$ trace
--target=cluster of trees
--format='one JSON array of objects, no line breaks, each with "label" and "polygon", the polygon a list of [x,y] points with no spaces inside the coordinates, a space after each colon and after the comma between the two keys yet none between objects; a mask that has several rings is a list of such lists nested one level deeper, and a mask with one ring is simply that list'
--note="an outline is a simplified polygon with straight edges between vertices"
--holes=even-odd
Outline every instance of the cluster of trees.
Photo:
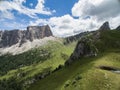
[{"label": "cluster of trees", "polygon": [[[5,74],[9,71],[14,69],[18,69],[19,75],[16,76],[23,77],[24,77],[25,73],[22,73],[21,69],[19,68],[21,67],[30,65],[35,63],[42,62],[43,62],[49,58],[53,57],[52,56],[51,52],[45,49],[32,49],[34,50],[30,50],[21,54],[15,55],[7,54],[0,56],[0,76],[6,75]],[[17,77],[10,77],[12,78],[0,80],[0,90],[23,90],[24,87],[23,83],[24,85],[24,81],[20,81],[15,78]],[[32,78],[28,80],[30,80],[34,79],[34,77],[30,77]],[[42,76],[44,76],[43,74]]]},{"label": "cluster of trees", "polygon": [[35,50],[31,50],[27,52],[21,54],[15,55],[14,56],[8,53],[8,54],[1,56],[0,57],[0,75],[4,75],[10,70],[17,69],[24,66],[30,65],[34,63],[37,63],[41,61],[42,62],[46,60],[51,57],[51,52],[47,51],[49,50],[39,49],[33,49]]},{"label": "cluster of trees", "polygon": [[22,83],[18,82],[17,81],[16,79],[12,77],[13,78],[7,79],[9,80],[4,79],[0,81],[0,90],[23,90],[22,87]]},{"label": "cluster of trees", "polygon": [[[44,68],[43,72],[41,73],[39,73],[32,77],[29,77],[24,80],[20,80],[15,76],[8,79],[6,79],[0,80],[0,90],[22,90],[26,89],[33,83],[35,83],[35,81],[42,79],[49,75],[50,75],[51,71],[51,67],[47,67],[49,68]],[[19,74],[16,75],[20,77],[20,78],[24,77],[25,73],[20,73],[22,72],[21,69],[18,69]]]}]

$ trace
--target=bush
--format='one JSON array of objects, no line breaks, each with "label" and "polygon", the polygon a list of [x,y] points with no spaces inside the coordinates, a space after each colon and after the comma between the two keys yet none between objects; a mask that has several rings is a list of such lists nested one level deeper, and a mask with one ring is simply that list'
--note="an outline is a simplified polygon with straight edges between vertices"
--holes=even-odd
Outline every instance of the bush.
[{"label": "bush", "polygon": [[67,54],[63,53],[61,53],[61,57],[65,60],[67,60],[69,57]]}]

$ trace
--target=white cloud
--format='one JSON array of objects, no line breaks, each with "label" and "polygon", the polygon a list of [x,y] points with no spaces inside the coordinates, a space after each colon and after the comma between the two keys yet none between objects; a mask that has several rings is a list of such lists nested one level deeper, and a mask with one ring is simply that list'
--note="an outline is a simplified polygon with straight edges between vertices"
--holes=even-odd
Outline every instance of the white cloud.
[{"label": "white cloud", "polygon": [[0,19],[6,18],[10,19],[14,19],[14,15],[9,11],[4,11],[0,12]]},{"label": "white cloud", "polygon": [[112,18],[109,20],[111,28],[113,29],[119,26],[120,24],[120,16],[119,16]]},{"label": "white cloud", "polygon": [[116,28],[119,24],[120,26],[120,3],[116,0],[80,0],[73,6],[72,11],[72,15],[76,17],[78,17],[78,19],[73,18],[73,17],[68,14],[69,15],[65,15],[60,17],[53,17],[47,20],[43,19],[38,19],[34,22],[33,22],[30,24],[41,25],[42,23],[46,24],[49,24],[51,27],[54,34],[54,35],[59,36],[67,36],[75,34],[79,32],[81,32],[93,30],[97,30],[105,21],[109,21],[110,23],[111,28]]},{"label": "white cloud", "polygon": [[[83,18],[90,17],[89,19],[93,21],[90,22],[94,22],[97,21],[97,22],[100,26],[101,24],[102,23],[106,21],[109,21],[112,29],[113,28],[114,28],[118,26],[119,24],[120,26],[120,4],[119,0],[79,0],[73,7],[71,11],[72,11],[72,15],[76,17],[78,17],[84,20],[86,20]],[[91,28],[92,30],[92,27]]]},{"label": "white cloud", "polygon": [[37,19],[37,20],[33,22],[32,20],[30,23],[30,25],[42,25],[43,23],[46,24],[50,25],[50,26],[52,30],[54,35],[57,36],[64,37],[72,35],[77,33],[80,32],[91,30],[95,30],[98,28],[95,28],[100,26],[96,23],[98,22],[94,20],[94,23],[93,21],[92,23],[93,19],[88,19],[86,20],[82,19],[78,18],[80,19],[75,19],[71,16],[68,14],[60,17],[53,17],[49,19],[45,20],[47,19]]},{"label": "white cloud", "polygon": [[104,19],[117,16],[120,15],[120,4],[118,0],[79,0],[78,3],[77,3],[73,6],[72,11],[73,16],[81,16],[79,17],[91,16],[95,17],[100,20],[100,19]]},{"label": "white cloud", "polygon": [[[119,2],[116,0],[79,0],[73,7],[71,11],[72,11],[72,16],[68,14],[62,16],[56,17],[52,17],[48,19],[44,19],[38,18],[40,19],[36,18],[35,20],[31,20],[28,25],[46,25],[46,24],[50,25],[50,26],[52,30],[54,35],[57,36],[63,36],[63,37],[71,35],[82,32],[87,31],[93,30],[97,30],[105,21],[109,21],[110,23],[111,28],[116,28],[119,24],[120,26],[120,2]],[[26,0],[14,0],[14,2],[10,2],[6,1],[0,5],[0,10],[2,12],[10,13],[6,15],[8,16],[3,15],[3,16],[1,15],[2,18],[4,16],[10,18],[14,18],[14,15],[11,13],[10,12],[11,10],[15,10],[19,12],[20,13],[27,15],[33,18],[36,17],[36,13],[45,14],[49,15],[56,11],[50,11],[48,7],[47,9],[44,5],[45,1],[43,0],[37,0],[39,1],[37,5],[36,4],[35,9],[30,9],[22,5],[23,2],[24,4]],[[20,23],[16,23],[15,26],[16,26]],[[77,19],[73,18],[75,17],[79,17]],[[20,26],[18,25],[20,27],[22,27],[22,23]],[[8,5],[5,7],[3,7],[3,6]],[[10,25],[13,26],[14,28],[14,25]]]},{"label": "white cloud", "polygon": [[45,19],[38,19],[34,21],[30,21],[29,25],[32,26],[40,25],[44,25],[48,24],[48,21]]},{"label": "white cloud", "polygon": [[[38,3],[35,7],[35,9],[31,9],[24,6],[23,7],[23,3],[26,3],[26,0],[15,0],[11,1],[1,1],[0,6],[0,12],[3,14],[5,14],[5,12],[10,12],[8,14],[12,15],[10,14],[12,14],[11,11],[14,10],[18,11],[19,13],[24,14],[32,18],[38,17],[37,16],[37,14],[42,14],[51,15],[54,11],[55,10],[51,11],[50,10],[50,9],[45,7],[44,5],[45,1],[43,0],[38,0]],[[5,18],[9,18],[9,16],[4,16]]]}]

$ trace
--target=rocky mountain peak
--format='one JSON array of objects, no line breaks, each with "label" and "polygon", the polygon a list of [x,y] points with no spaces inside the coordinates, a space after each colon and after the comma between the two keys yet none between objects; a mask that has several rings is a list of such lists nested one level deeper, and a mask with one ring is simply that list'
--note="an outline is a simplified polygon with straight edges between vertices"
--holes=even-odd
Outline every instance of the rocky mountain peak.
[{"label": "rocky mountain peak", "polygon": [[27,36],[25,37],[31,41],[35,40],[33,39],[38,39],[46,37],[52,36],[52,33],[49,26],[47,25],[43,26],[31,26],[27,27],[27,31],[25,36]]},{"label": "rocky mountain peak", "polygon": [[101,31],[110,30],[109,22],[107,22],[103,23],[103,25],[98,29]]},{"label": "rocky mountain peak", "polygon": [[51,31],[49,26],[47,25],[43,26],[30,26],[26,28],[28,29],[23,31],[21,30],[14,30],[6,31],[8,30],[4,31],[0,31],[0,48],[7,47],[11,46],[18,43],[20,44],[20,46],[27,41],[33,41],[35,39],[41,39],[45,37],[53,36],[52,32]]}]

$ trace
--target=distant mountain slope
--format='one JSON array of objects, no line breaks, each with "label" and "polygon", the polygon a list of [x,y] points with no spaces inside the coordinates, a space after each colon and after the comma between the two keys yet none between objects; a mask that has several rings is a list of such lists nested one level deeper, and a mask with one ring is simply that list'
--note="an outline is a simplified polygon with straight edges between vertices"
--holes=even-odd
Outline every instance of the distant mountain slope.
[{"label": "distant mountain slope", "polygon": [[12,30],[8,31],[4,30],[6,31],[1,31],[0,34],[0,40],[1,38],[0,43],[0,48],[5,47],[9,47],[15,44],[19,43],[21,45],[27,41],[27,40],[32,41],[35,39],[43,39],[41,38],[52,36],[52,33],[49,26],[47,25],[45,26],[30,26],[26,28],[28,29],[23,31],[21,30]]},{"label": "distant mountain slope", "polygon": [[[7,90],[9,90],[10,87],[12,87],[12,90],[16,90],[17,86],[14,87],[15,84],[19,84],[17,85],[22,87],[19,87],[19,90],[24,90],[23,88],[27,87],[32,83],[33,83],[42,78],[44,78],[51,73],[56,71],[59,68],[57,67],[62,67],[67,59],[68,59],[74,48],[76,44],[77,43],[72,43],[68,45],[65,46],[62,41],[64,41],[61,39],[56,40],[58,41],[50,41],[46,44],[42,46],[35,48],[32,49],[20,54],[14,55],[8,54],[10,53],[0,56],[0,90],[4,90],[4,88]],[[3,84],[4,82],[4,86]],[[14,82],[14,86],[13,84]],[[1,89],[2,87],[3,89]]]},{"label": "distant mountain slope", "polygon": [[5,31],[7,30],[3,31],[0,31],[0,50],[1,54],[7,53],[7,52],[15,54],[21,53],[26,51],[37,46],[41,46],[45,44],[47,42],[51,40],[55,40],[55,38],[54,38],[51,30],[49,26],[47,25],[45,26],[31,26],[27,27],[27,30],[17,30]]},{"label": "distant mountain slope", "polygon": [[32,41],[26,40],[28,41],[24,42],[25,43],[20,46],[19,45],[21,44],[18,43],[9,47],[1,48],[0,49],[0,54],[2,55],[8,53],[10,53],[14,55],[22,53],[34,48],[37,48],[44,45],[48,44],[49,41],[57,41],[58,40],[59,42],[59,39],[51,36],[47,37],[42,38],[44,39],[36,39]]}]

